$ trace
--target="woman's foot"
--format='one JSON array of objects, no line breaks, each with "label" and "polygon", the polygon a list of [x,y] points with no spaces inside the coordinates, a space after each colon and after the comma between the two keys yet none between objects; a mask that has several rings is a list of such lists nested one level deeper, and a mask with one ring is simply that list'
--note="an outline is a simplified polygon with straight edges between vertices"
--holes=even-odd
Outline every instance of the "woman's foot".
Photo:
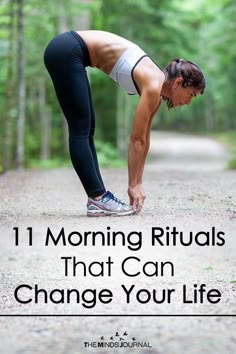
[{"label": "woman's foot", "polygon": [[100,200],[95,200],[91,198],[88,198],[87,211],[87,216],[92,216],[96,217],[109,215],[112,216],[121,216],[130,215],[134,214],[133,206],[126,204],[114,196],[111,192],[107,191],[102,197]]}]

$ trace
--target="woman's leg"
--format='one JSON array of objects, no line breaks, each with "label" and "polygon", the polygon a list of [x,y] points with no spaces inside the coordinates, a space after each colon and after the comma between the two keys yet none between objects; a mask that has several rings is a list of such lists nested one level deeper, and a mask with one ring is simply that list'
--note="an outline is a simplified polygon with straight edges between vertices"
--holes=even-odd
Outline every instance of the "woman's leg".
[{"label": "woman's leg", "polygon": [[[104,187],[103,181],[101,176],[99,167],[98,162],[96,150],[94,141],[95,125],[95,114],[93,104],[92,95],[88,79],[87,78],[88,83],[89,99],[90,103],[91,119],[91,124],[89,137],[89,141],[90,147],[92,152],[96,170],[101,183]],[[104,188],[105,190],[105,187]]]},{"label": "woman's leg", "polygon": [[[74,44],[69,47],[68,39],[63,41],[58,36],[45,51],[45,64],[51,76],[60,105],[68,123],[69,131],[69,147],[72,164],[79,177],[88,196],[94,198],[103,194],[105,190],[99,170],[97,161],[95,148],[91,136],[94,128],[91,129],[92,119],[94,122],[94,114],[90,100],[90,89],[85,68],[81,60],[78,55],[74,56],[73,51]],[[57,56],[55,59],[55,52]]]},{"label": "woman's leg", "polygon": [[71,73],[68,84],[69,86],[64,95],[58,98],[68,123],[69,129],[69,147],[72,163],[84,187],[88,196],[92,198],[99,196],[105,192],[105,188],[99,171],[96,153],[91,133],[93,130],[91,126],[92,122],[92,114],[89,95],[89,87],[85,70],[81,71],[75,68]]}]

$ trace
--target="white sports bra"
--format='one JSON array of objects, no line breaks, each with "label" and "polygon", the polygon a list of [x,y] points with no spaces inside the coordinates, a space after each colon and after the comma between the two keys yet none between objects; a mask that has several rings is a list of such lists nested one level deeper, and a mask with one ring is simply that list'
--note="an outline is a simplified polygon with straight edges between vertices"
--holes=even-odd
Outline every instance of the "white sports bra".
[{"label": "white sports bra", "polygon": [[135,95],[140,94],[137,86],[133,77],[133,72],[136,66],[142,58],[148,55],[137,45],[133,44],[133,45],[127,48],[126,50],[117,61],[111,71],[109,76],[123,88],[127,91],[128,94]]}]

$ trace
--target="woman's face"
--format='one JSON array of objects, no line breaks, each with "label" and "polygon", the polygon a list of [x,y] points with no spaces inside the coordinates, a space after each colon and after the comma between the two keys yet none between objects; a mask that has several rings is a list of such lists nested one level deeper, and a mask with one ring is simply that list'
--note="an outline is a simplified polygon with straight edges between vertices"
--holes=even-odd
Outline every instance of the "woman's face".
[{"label": "woman's face", "polygon": [[185,105],[189,105],[193,97],[194,97],[198,96],[201,92],[196,88],[191,86],[183,87],[183,81],[184,81],[182,77],[178,77],[173,81],[172,86],[171,92],[171,96],[170,98],[173,104],[173,107],[176,107]]}]

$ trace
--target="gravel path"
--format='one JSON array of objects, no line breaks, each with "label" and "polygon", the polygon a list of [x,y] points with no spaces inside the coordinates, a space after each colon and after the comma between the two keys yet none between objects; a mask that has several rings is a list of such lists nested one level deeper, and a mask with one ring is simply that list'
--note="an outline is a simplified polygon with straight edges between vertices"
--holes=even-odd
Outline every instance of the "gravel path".
[{"label": "gravel path", "polygon": [[[206,138],[167,133],[153,133],[149,161],[145,173],[145,189],[147,196],[145,206],[141,214],[137,216],[118,218],[107,217],[94,220],[86,217],[86,197],[72,169],[17,171],[8,172],[0,177],[1,204],[0,209],[0,314],[103,315],[149,315],[153,316],[47,317],[40,316],[28,317],[0,317],[0,354],[25,354],[48,353],[52,354],[101,353],[200,354],[234,354],[236,345],[236,317],[219,315],[236,315],[236,233],[236,172],[226,170],[227,155],[223,148],[214,141]],[[127,173],[125,169],[104,169],[102,173],[106,184],[116,195],[126,199]],[[52,303],[49,294],[54,289],[77,289],[79,296],[72,295],[70,304],[64,303]],[[62,238],[56,247],[49,235],[58,236],[63,227],[66,245],[61,244]],[[39,295],[38,303],[34,303],[34,285],[47,291],[47,304],[43,293]],[[18,300],[26,301],[32,298],[31,303],[21,304],[14,295],[15,289],[23,283],[27,286],[18,290]],[[108,237],[118,231],[122,234],[112,242],[108,243]],[[99,231],[100,235],[96,236],[96,245],[91,244],[91,233]],[[61,291],[52,295],[54,302],[61,300]],[[16,230],[19,234],[19,246],[14,246]],[[75,263],[80,262],[73,276],[73,256]],[[33,241],[32,247],[28,245],[31,230]],[[138,342],[141,347],[124,348]],[[191,246],[182,246],[181,237],[184,244],[192,240]],[[96,298],[92,291],[86,293],[86,289],[96,289]],[[122,271],[122,262],[126,259],[124,270],[127,274]],[[203,315],[181,317],[172,315]],[[200,246],[196,243],[205,244],[208,239],[209,245]],[[102,233],[105,244],[100,243]],[[99,343],[103,343],[104,348],[98,348]],[[125,293],[130,290],[130,299]],[[90,232],[86,245],[86,235]],[[48,237],[49,246],[45,246]]]}]

